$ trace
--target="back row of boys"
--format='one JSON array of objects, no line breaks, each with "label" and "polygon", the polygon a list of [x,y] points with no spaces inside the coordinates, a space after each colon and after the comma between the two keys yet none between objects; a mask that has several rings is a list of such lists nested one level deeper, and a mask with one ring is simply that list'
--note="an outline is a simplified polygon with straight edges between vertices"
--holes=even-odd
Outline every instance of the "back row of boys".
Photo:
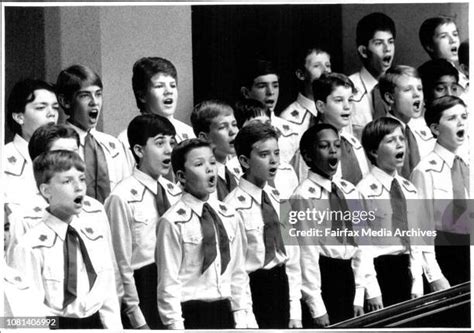
[{"label": "back row of boys", "polygon": [[[390,199],[398,195],[405,199],[417,198],[417,187],[425,199],[434,199],[441,189],[448,199],[459,195],[452,185],[460,178],[451,169],[460,169],[462,184],[467,184],[466,156],[455,157],[466,140],[466,106],[458,97],[441,97],[457,86],[459,72],[447,61],[433,60],[427,73],[440,68],[446,70],[440,77],[421,83],[413,67],[391,66],[395,29],[390,19],[382,14],[371,14],[360,21],[357,31],[372,31],[367,44],[359,49],[365,64],[359,79],[381,64],[387,67],[379,82],[380,92],[391,111],[363,128],[362,143],[343,129],[357,128],[353,107],[369,96],[367,86],[359,99],[353,82],[341,74],[325,74],[317,80],[309,79],[310,63],[316,61],[317,77],[330,70],[328,53],[314,49],[305,56],[305,69],[296,73],[306,83],[296,103],[282,113],[292,123],[272,114],[278,97],[278,76],[268,62],[257,62],[241,94],[250,99],[237,103],[235,110],[220,101],[207,101],[196,106],[191,116],[193,130],[173,118],[177,99],[176,70],[170,62],[161,58],[142,58],[134,65],[133,87],[142,116],[135,117],[119,141],[94,129],[102,106],[102,83],[99,76],[85,66],[73,66],[60,73],[55,91],[42,83],[24,82],[13,90],[8,106],[9,121],[17,134],[12,144],[6,145],[6,211],[12,232],[7,262],[32,278],[50,314],[61,316],[64,327],[118,327],[121,322],[130,327],[207,328],[254,327],[269,328],[302,327],[323,326],[364,313],[364,292],[366,312],[422,294],[421,270],[434,291],[450,286],[442,271],[453,285],[469,279],[468,259],[440,269],[432,248],[417,250],[402,242],[399,246],[358,248],[348,239],[342,239],[344,247],[330,247],[322,240],[314,247],[283,246],[279,217],[279,198],[304,198],[295,202],[311,206],[326,198],[342,210],[345,200],[357,197]],[[35,132],[39,125],[58,121],[55,92],[74,132],[63,126],[48,125]],[[72,278],[69,256],[62,249],[75,247],[83,268]],[[469,230],[460,230],[459,224],[442,225],[436,221],[436,229],[463,238]],[[25,215],[25,193],[39,193],[34,185],[31,163],[35,156],[34,175],[42,198],[38,194]],[[418,149],[410,146],[408,122],[414,125]],[[55,149],[79,151],[86,164],[68,152],[44,153]],[[171,163],[180,187],[167,180]],[[302,157],[308,168],[298,168],[300,185],[290,163],[298,167]],[[423,125],[423,91],[429,104]],[[104,202],[111,230],[100,204],[88,196]],[[436,27],[436,31],[455,24],[448,20]],[[122,321],[117,318],[119,297],[122,303]],[[110,294],[115,269],[117,291]],[[435,219],[434,208],[426,204],[426,212]],[[17,277],[13,271],[7,280],[14,284]],[[273,124],[278,131],[254,121]],[[382,44],[382,57],[375,51]],[[397,173],[413,180],[416,187]],[[308,112],[297,109],[308,104]],[[448,253],[446,264],[454,262]],[[365,155],[373,166],[370,171]],[[195,135],[203,139],[188,140]]]}]

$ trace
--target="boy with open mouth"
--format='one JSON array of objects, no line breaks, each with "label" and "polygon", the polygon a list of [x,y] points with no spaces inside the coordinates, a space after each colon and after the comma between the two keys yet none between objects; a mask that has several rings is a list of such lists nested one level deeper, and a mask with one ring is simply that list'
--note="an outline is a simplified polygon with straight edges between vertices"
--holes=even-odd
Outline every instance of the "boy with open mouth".
[{"label": "boy with open mouth", "polygon": [[97,211],[99,203],[90,202],[86,198],[86,186],[85,163],[77,153],[64,150],[55,150],[40,154],[34,161],[34,171],[39,190],[49,204],[40,222],[23,236],[13,252],[12,265],[28,277],[43,297],[43,302],[47,308],[47,316],[57,316],[57,329],[77,329],[96,328],[121,329],[120,310],[114,275],[114,264],[115,258],[109,243],[110,238],[109,229],[104,228],[101,219],[106,219],[105,215],[83,214],[83,207],[88,206]]},{"label": "boy with open mouth", "polygon": [[248,276],[245,270],[245,243],[241,218],[232,207],[214,198],[211,194],[216,191],[217,175],[216,159],[209,143],[201,139],[189,139],[181,142],[174,148],[171,157],[174,172],[183,189],[183,194],[180,200],[165,213],[158,221],[155,257],[158,273],[157,297],[159,314],[164,325],[170,329],[212,329],[257,328],[252,309],[252,303],[248,290]]},{"label": "boy with open mouth", "polygon": [[235,153],[234,145],[236,136],[238,132],[237,124],[232,107],[224,102],[216,100],[208,100],[202,102],[195,106],[191,114],[191,122],[196,136],[209,141],[214,150],[214,154],[216,158],[218,176],[217,179],[217,191],[211,195],[217,195],[218,200],[224,201],[227,195],[237,186],[238,174],[232,169],[227,166],[227,162]]},{"label": "boy with open mouth", "polygon": [[[303,324],[305,328],[319,328],[363,314],[364,290],[363,274],[358,274],[360,259],[360,250],[356,245],[354,237],[338,236],[330,239],[326,236],[308,240],[303,237],[299,238],[301,257],[303,308]],[[319,123],[306,131],[301,139],[300,150],[310,169],[308,176],[297,188],[291,198],[292,210],[299,211],[315,210],[322,211],[329,209],[335,211],[348,210],[347,199],[358,200],[360,195],[353,185],[337,176],[338,164],[341,157],[341,143],[338,129],[330,124]],[[321,222],[325,227],[339,231],[352,231],[352,221],[346,221],[328,219]],[[295,227],[304,229],[312,227],[314,222],[302,220]]]},{"label": "boy with open mouth", "polygon": [[105,202],[105,209],[109,218],[115,252],[119,265],[121,280],[124,286],[124,295],[122,303],[122,311],[125,328],[140,328],[161,329],[165,328],[158,317],[157,299],[156,297],[157,271],[154,254],[156,246],[156,229],[159,218],[181,197],[181,190],[173,183],[163,177],[169,173],[171,166],[171,153],[175,143],[175,130],[169,119],[153,114],[143,114],[134,118],[128,126],[128,141],[133,148],[132,152],[136,162],[136,166],[132,175],[119,183]]},{"label": "boy with open mouth", "polygon": [[403,234],[397,235],[397,232],[407,231],[417,226],[417,216],[411,203],[418,198],[417,190],[414,185],[400,175],[398,171],[404,163],[405,147],[405,136],[403,132],[403,126],[400,121],[389,117],[381,117],[369,123],[364,129],[362,136],[362,144],[367,155],[373,166],[370,173],[356,186],[364,200],[365,210],[375,212],[375,218],[370,224],[371,229],[381,231],[393,237],[372,237],[368,240],[370,245],[360,246],[362,261],[369,264],[366,268],[367,281],[365,293],[366,297],[366,310],[371,311],[423,295],[423,289],[422,270],[420,252],[413,244],[413,239]]},{"label": "boy with open mouth", "polygon": [[[428,221],[432,221],[432,228],[437,230],[437,237],[435,241],[435,251],[424,253],[426,265],[425,273],[432,291],[439,290],[470,280],[470,255],[469,246],[473,220],[467,217],[469,208],[465,201],[469,199],[469,171],[468,162],[463,155],[459,154],[460,148],[466,140],[467,120],[468,116],[466,106],[461,99],[453,96],[445,96],[437,99],[426,109],[425,118],[428,125],[436,139],[436,144],[434,148],[420,163],[413,172],[411,178],[413,182],[417,187],[423,200],[420,209]],[[437,258],[441,270],[436,266],[428,266]]]},{"label": "boy with open mouth", "polygon": [[[175,116],[178,100],[178,75],[177,70],[173,63],[167,59],[159,57],[144,57],[137,60],[133,66],[132,86],[137,106],[141,114],[152,113],[166,118],[172,123],[176,130],[176,134],[175,138],[178,143],[186,139],[195,137],[192,127],[175,118]],[[119,134],[118,138],[122,143],[128,153],[127,157],[129,165],[131,171],[135,163],[130,146],[127,140],[127,130],[125,129]],[[168,175],[168,179],[172,179],[172,175]]]},{"label": "boy with open mouth", "polygon": [[126,157],[122,144],[114,137],[96,129],[103,103],[103,86],[101,78],[91,69],[82,65],[73,65],[59,73],[56,84],[59,103],[68,117],[67,123],[76,130],[80,138],[80,146],[79,153],[86,163],[87,194],[103,203],[114,187],[124,178],[129,175]]},{"label": "boy with open mouth", "polygon": [[337,73],[324,74],[319,80],[313,82],[313,92],[318,113],[317,123],[331,124],[337,129],[341,138],[341,163],[339,164],[336,176],[344,179],[355,185],[369,172],[369,168],[367,158],[360,142],[357,138],[344,129],[350,127],[352,114],[354,107],[354,86],[347,76]]},{"label": "boy with open mouth", "polygon": [[284,246],[282,235],[284,228],[280,221],[280,203],[279,192],[267,184],[274,179],[280,160],[280,152],[278,144],[278,132],[270,125],[254,121],[243,127],[235,139],[235,145],[236,153],[244,173],[240,179],[238,187],[228,195],[225,201],[228,205],[235,208],[243,220],[246,238],[246,252],[245,266],[250,278],[250,288],[252,296],[253,307],[259,328],[269,329],[301,328],[301,275],[299,263],[299,248],[295,246]]},{"label": "boy with open mouth", "polygon": [[433,149],[435,142],[423,118],[424,104],[424,98],[422,82],[417,71],[413,67],[401,65],[397,65],[389,69],[381,78],[379,84],[382,96],[390,109],[388,116],[392,117],[398,120],[404,129],[406,148],[405,160],[402,167],[399,171],[402,176],[408,179],[411,173],[421,159]]},{"label": "boy with open mouth", "polygon": [[363,66],[360,71],[348,76],[354,84],[357,93],[353,96],[355,102],[352,119],[352,133],[360,140],[363,127],[373,119],[385,115],[387,111],[386,106],[381,98],[379,90],[377,86],[380,77],[391,67],[395,52],[395,44],[396,32],[395,25],[392,19],[383,13],[371,13],[360,20],[357,25],[356,32],[356,42],[358,54]]}]

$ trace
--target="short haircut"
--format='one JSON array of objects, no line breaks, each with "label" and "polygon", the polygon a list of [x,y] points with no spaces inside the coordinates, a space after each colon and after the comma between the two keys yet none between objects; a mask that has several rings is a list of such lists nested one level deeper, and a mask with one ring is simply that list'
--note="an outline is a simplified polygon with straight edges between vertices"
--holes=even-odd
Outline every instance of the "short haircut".
[{"label": "short haircut", "polygon": [[379,80],[379,88],[382,97],[386,93],[393,93],[395,88],[397,87],[398,79],[402,76],[406,76],[416,78],[420,78],[418,71],[414,67],[403,65],[397,65],[391,67],[383,74]]},{"label": "short haircut", "polygon": [[[61,96],[68,101],[72,101],[75,95],[81,88],[89,86],[97,86],[103,89],[103,84],[101,79],[99,75],[90,68],[86,66],[82,65],[73,65],[63,70],[62,70],[58,76],[56,84],[57,88],[57,92],[58,96]],[[70,110],[66,109],[63,104],[61,106],[67,115],[70,115]]]},{"label": "short haircut", "polygon": [[305,70],[306,58],[313,53],[317,55],[322,53],[326,53],[330,57],[330,53],[325,49],[321,47],[317,46],[309,46],[299,50],[295,59],[295,69]]},{"label": "short haircut", "polygon": [[147,90],[153,76],[160,73],[170,76],[177,81],[177,71],[172,62],[164,58],[158,57],[143,57],[136,61],[133,66],[132,85],[133,91],[136,99],[136,103],[141,112],[145,112],[145,105],[139,100]]},{"label": "short haircut", "polygon": [[200,132],[209,133],[211,124],[213,119],[221,115],[233,114],[233,110],[231,106],[223,101],[215,100],[207,100],[198,104],[194,107],[190,117],[191,122],[195,135],[198,136]]},{"label": "short haircut", "polygon": [[388,16],[384,14],[379,12],[375,12],[367,15],[362,18],[358,23],[356,29],[356,40],[357,46],[367,46],[369,42],[374,36],[376,32],[381,31],[387,31],[392,33],[394,39],[396,37],[396,31],[394,21]]},{"label": "short haircut", "polygon": [[312,126],[306,130],[302,136],[299,144],[299,148],[302,156],[307,166],[311,168],[313,163],[315,163],[311,161],[306,158],[312,153],[314,146],[318,143],[316,142],[317,134],[320,132],[327,129],[333,130],[339,138],[339,131],[332,125],[325,123],[319,123]]},{"label": "short haircut", "polygon": [[427,126],[429,127],[433,124],[439,124],[440,119],[442,116],[444,111],[453,107],[457,105],[460,105],[466,108],[466,105],[462,99],[458,97],[454,96],[442,96],[442,97],[434,99],[430,104],[426,106],[426,110],[424,116]]},{"label": "short haircut", "polygon": [[433,44],[433,37],[437,28],[442,25],[450,23],[455,23],[453,18],[448,16],[439,16],[435,17],[429,18],[424,21],[420,27],[419,32],[419,39],[423,47],[427,53],[431,53],[427,48]]},{"label": "short haircut", "polygon": [[34,159],[33,164],[34,175],[38,189],[42,183],[43,184],[48,183],[55,174],[60,172],[64,172],[74,168],[81,172],[85,172],[85,163],[79,155],[75,152],[64,150],[57,150],[53,151],[47,151],[42,153]]},{"label": "short haircut", "polygon": [[464,65],[469,66],[469,40],[467,39],[461,43],[458,51],[459,63]]},{"label": "short haircut", "polygon": [[371,153],[378,150],[379,146],[381,142],[385,136],[392,133],[399,127],[404,131],[403,127],[400,121],[390,117],[380,117],[368,123],[363,129],[362,134],[361,142],[367,157],[373,165],[377,165],[376,160]]},{"label": "short haircut", "polygon": [[252,122],[247,125],[240,130],[235,139],[234,145],[237,157],[243,155],[249,158],[254,144],[259,141],[263,140],[272,139],[272,138],[278,140],[278,133],[276,129],[269,124],[265,124],[258,122]]},{"label": "short haircut", "polygon": [[265,75],[274,74],[278,76],[278,72],[271,61],[263,59],[253,59],[246,62],[244,67],[241,72],[241,77],[240,81],[242,86],[249,88],[251,88],[254,82],[257,77]]},{"label": "short haircut", "polygon": [[422,81],[425,100],[428,101],[432,100],[433,96],[433,90],[436,84],[442,76],[450,76],[455,78],[457,84],[459,80],[459,74],[457,70],[450,62],[445,59],[433,59],[426,62],[418,68],[419,74]]},{"label": "short haircut", "polygon": [[336,73],[325,73],[318,79],[313,81],[312,86],[313,93],[315,101],[321,101],[326,102],[327,98],[337,87],[342,86],[350,89],[355,93],[355,88],[353,82],[345,75],[340,73]]},{"label": "short haircut", "polygon": [[171,156],[171,161],[174,173],[176,174],[179,170],[184,172],[186,159],[189,152],[195,149],[203,147],[207,147],[212,150],[211,146],[209,142],[203,139],[197,138],[193,138],[182,141],[174,147]]},{"label": "short haircut", "polygon": [[46,90],[51,92],[55,94],[56,90],[54,86],[47,82],[41,80],[28,78],[17,82],[12,89],[9,96],[7,103],[7,114],[6,118],[9,128],[16,134],[21,135],[21,127],[13,118],[13,114],[18,113],[25,113],[25,106],[29,103],[33,102],[36,98],[35,93],[36,90]]},{"label": "short haircut", "polygon": [[135,117],[129,124],[127,130],[127,136],[129,141],[129,145],[133,156],[138,165],[139,157],[135,153],[133,147],[137,144],[142,146],[146,145],[147,140],[160,134],[172,136],[176,136],[176,131],[174,127],[170,121],[166,118],[155,114],[142,114]]},{"label": "short haircut", "polygon": [[47,124],[38,128],[33,134],[28,144],[28,149],[31,160],[33,160],[42,153],[50,150],[53,143],[57,140],[63,138],[70,138],[75,140],[79,148],[80,146],[80,139],[78,133],[71,127],[66,125],[60,124]]},{"label": "short haircut", "polygon": [[241,129],[246,121],[250,119],[255,118],[261,116],[266,116],[270,118],[271,112],[269,108],[262,102],[257,100],[251,99],[242,99],[244,100],[237,101],[234,108],[234,116],[235,116],[238,128]]}]

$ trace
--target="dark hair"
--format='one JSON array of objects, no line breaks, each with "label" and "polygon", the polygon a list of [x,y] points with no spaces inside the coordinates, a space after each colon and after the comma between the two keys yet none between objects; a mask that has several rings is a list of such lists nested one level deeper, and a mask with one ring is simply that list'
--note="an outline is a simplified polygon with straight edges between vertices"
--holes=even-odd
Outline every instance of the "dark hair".
[{"label": "dark hair", "polygon": [[253,85],[254,81],[257,77],[270,74],[274,74],[278,76],[277,70],[271,61],[262,59],[254,59],[246,61],[244,68],[241,72],[241,80],[240,78],[241,85],[250,89]]},{"label": "dark hair", "polygon": [[194,107],[190,117],[191,122],[195,135],[198,136],[200,132],[209,133],[212,120],[220,115],[225,114],[233,113],[232,107],[228,104],[222,101],[216,100],[207,100],[198,104]]},{"label": "dark hair", "polygon": [[388,16],[379,12],[375,12],[377,13],[372,13],[365,16],[361,19],[359,21],[356,28],[356,40],[357,46],[364,45],[362,46],[367,46],[369,42],[373,37],[377,31],[387,31],[392,33],[394,39],[396,37],[396,31],[394,21]]},{"label": "dark hair", "polygon": [[133,148],[136,144],[144,146],[149,138],[157,136],[159,134],[173,136],[177,135],[175,129],[171,122],[167,118],[154,114],[142,114],[135,117],[129,124],[127,130],[127,135],[129,142],[129,146],[131,150],[133,156],[137,164],[139,163],[139,158],[136,154]]},{"label": "dark hair", "polygon": [[[426,106],[426,110],[424,116],[427,126],[429,127],[433,124],[439,124],[440,119],[442,116],[444,111],[453,107],[457,105],[461,105],[466,109],[466,105],[462,99],[458,97],[454,96],[442,96],[442,97],[434,99],[431,103]],[[432,134],[436,137],[434,133]]]},{"label": "dark hair", "polygon": [[389,117],[380,117],[368,123],[363,129],[362,134],[361,142],[367,157],[373,165],[377,165],[376,163],[376,159],[373,157],[372,152],[377,151],[381,142],[385,136],[393,132],[399,127],[404,131],[402,124],[397,120],[393,118]]},{"label": "dark hair", "polygon": [[416,78],[420,78],[418,71],[414,67],[403,65],[397,65],[391,67],[383,74],[379,80],[379,87],[382,98],[386,93],[393,93],[395,88],[397,85],[397,80],[402,76],[407,76]]},{"label": "dark hair", "polygon": [[262,102],[257,100],[251,99],[244,99],[236,102],[234,109],[234,115],[236,119],[237,125],[240,130],[243,127],[244,123],[250,119],[264,115],[270,118],[271,112],[269,108]]},{"label": "dark hair", "polygon": [[465,65],[469,66],[469,38],[461,43],[458,51],[459,63]]},{"label": "dark hair", "polygon": [[143,57],[136,61],[133,66],[132,85],[133,91],[136,99],[136,103],[141,112],[145,112],[145,108],[144,104],[139,100],[147,90],[150,82],[153,76],[160,73],[171,76],[173,78],[177,81],[177,71],[175,66],[168,60],[164,58],[158,57]]},{"label": "dark hair", "polygon": [[25,79],[16,83],[12,89],[9,96],[7,103],[7,114],[6,118],[8,126],[16,134],[21,134],[21,127],[13,118],[13,113],[25,113],[25,106],[29,103],[33,102],[36,98],[35,93],[36,90],[46,90],[56,94],[56,90],[54,86],[47,82],[41,80],[35,79]]},{"label": "dark hair", "polygon": [[71,127],[66,125],[58,124],[47,124],[38,128],[33,134],[28,144],[28,149],[31,160],[33,160],[42,153],[50,150],[53,143],[57,140],[63,138],[68,138],[75,139],[78,149],[80,146],[80,139],[78,133]]},{"label": "dark hair", "polygon": [[307,166],[311,168],[313,163],[312,161],[307,159],[308,156],[310,156],[314,146],[318,143],[316,141],[318,133],[324,130],[329,129],[334,131],[339,138],[339,133],[337,129],[332,125],[325,123],[319,123],[312,126],[305,131],[300,140],[299,147],[302,156]]},{"label": "dark hair", "polygon": [[424,21],[420,27],[419,32],[419,39],[423,47],[427,53],[432,54],[427,48],[432,45],[433,41],[433,37],[436,29],[441,25],[451,23],[455,23],[453,18],[448,16],[440,16],[436,17],[429,18]]},{"label": "dark hair", "polygon": [[171,161],[174,173],[176,174],[179,171],[184,171],[185,167],[185,163],[187,158],[188,153],[194,149],[203,147],[207,147],[212,150],[210,143],[208,141],[198,138],[193,138],[182,141],[174,147],[171,156]]},{"label": "dark hair", "polygon": [[42,153],[35,158],[33,162],[34,177],[38,188],[41,184],[48,183],[55,174],[60,172],[64,172],[74,168],[81,172],[85,172],[85,163],[79,155],[75,152],[64,150],[56,150],[54,151],[47,151]]},{"label": "dark hair", "polygon": [[258,122],[252,122],[243,127],[236,136],[234,145],[237,157],[243,155],[249,158],[254,144],[259,141],[273,138],[278,140],[278,133],[276,129],[269,124],[265,124]]},{"label": "dark hair", "polygon": [[313,94],[315,102],[319,100],[325,102],[326,102],[327,98],[337,87],[342,86],[350,89],[355,93],[355,88],[353,83],[346,75],[339,73],[326,73],[322,74],[320,78],[313,81],[312,86]]},{"label": "dark hair", "polygon": [[[103,84],[99,75],[90,68],[83,65],[73,65],[63,70],[62,70],[58,76],[56,84],[57,88],[57,92],[58,96],[62,96],[65,100],[71,102],[77,92],[82,88],[86,86],[97,86],[103,89]],[[71,110],[65,107],[62,103],[61,106],[66,114],[69,115]]]},{"label": "dark hair", "polygon": [[445,59],[433,59],[426,62],[418,68],[419,74],[422,81],[425,101],[431,101],[433,98],[433,90],[440,78],[444,76],[450,76],[455,78],[457,84],[459,80],[459,74],[457,70],[450,62]]}]

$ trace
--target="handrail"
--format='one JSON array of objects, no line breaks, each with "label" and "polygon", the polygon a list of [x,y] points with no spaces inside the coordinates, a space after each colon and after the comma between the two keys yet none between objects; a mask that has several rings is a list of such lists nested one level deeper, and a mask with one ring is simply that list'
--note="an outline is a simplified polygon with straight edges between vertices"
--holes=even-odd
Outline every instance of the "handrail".
[{"label": "handrail", "polygon": [[470,303],[470,282],[466,282],[441,291],[431,293],[418,298],[399,303],[377,311],[368,313],[359,317],[352,318],[335,324],[330,326],[330,328],[348,328],[371,327],[395,327],[408,324],[412,321],[450,309]]}]

